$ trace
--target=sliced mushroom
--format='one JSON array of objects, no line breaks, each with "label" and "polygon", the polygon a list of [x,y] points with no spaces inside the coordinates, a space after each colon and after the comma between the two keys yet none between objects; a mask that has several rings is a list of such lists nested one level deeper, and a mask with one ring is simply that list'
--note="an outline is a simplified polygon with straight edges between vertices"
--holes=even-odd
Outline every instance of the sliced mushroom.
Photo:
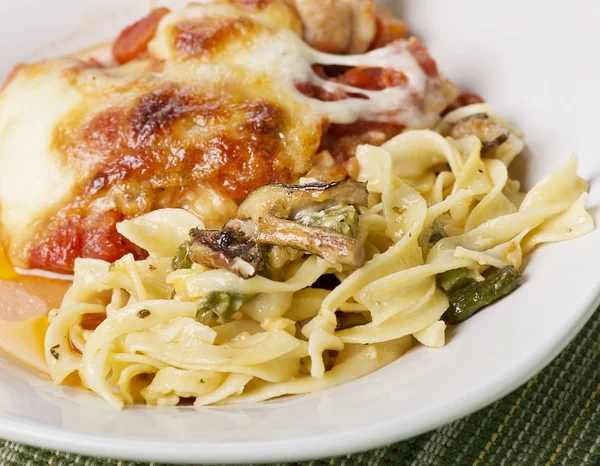
[{"label": "sliced mushroom", "polygon": [[510,135],[509,131],[490,119],[488,115],[484,113],[481,113],[468,116],[456,122],[450,131],[450,136],[455,139],[459,139],[465,136],[473,135],[479,138],[482,143],[482,149],[485,151],[495,149],[503,143],[507,141]]},{"label": "sliced mushroom", "polygon": [[[189,248],[189,256],[192,261],[212,268],[225,268],[244,278],[253,276],[266,265],[262,245],[280,246],[320,256],[333,263],[347,264],[360,268],[365,262],[364,245],[353,237],[357,234],[358,220],[353,205],[367,205],[368,193],[365,183],[347,180],[329,184],[315,183],[297,186],[278,184],[266,185],[252,192],[238,208],[237,218],[227,222],[221,231],[195,228],[190,231],[191,244]],[[332,224],[325,217],[330,214],[333,222],[348,222],[348,225]],[[339,231],[349,232],[344,234]]]},{"label": "sliced mushroom", "polygon": [[[238,208],[237,218],[244,220],[249,219],[257,220],[262,217],[271,216],[287,219],[292,217],[298,212],[315,204],[328,202],[332,204],[338,203],[352,205],[366,206],[368,202],[368,194],[366,183],[348,180],[327,184],[317,183],[295,186],[280,184],[266,185],[252,192],[242,203]],[[323,205],[324,209],[330,205]]]},{"label": "sliced mushroom", "polygon": [[259,243],[288,247],[322,257],[331,262],[351,265],[355,267],[363,266],[365,259],[365,251],[361,243],[355,239],[332,229],[308,225],[290,219],[302,216],[302,212],[308,210],[322,210],[337,204],[350,205],[367,205],[368,193],[365,183],[347,180],[329,184],[315,183],[298,186],[275,184],[263,186],[250,194],[238,208],[238,218],[227,223],[224,228],[235,230],[241,235]]},{"label": "sliced mushroom", "polygon": [[245,235],[235,230],[203,230],[195,227],[189,232],[192,243],[189,247],[189,257],[194,262],[212,268],[224,268],[231,271],[244,278],[249,278],[255,275],[264,265],[262,246],[256,242],[248,239]]},{"label": "sliced mushroom", "polygon": [[273,244],[288,247],[322,257],[330,262],[346,264],[356,267],[361,267],[365,261],[365,251],[360,242],[355,239],[329,229],[317,227],[306,226],[290,220],[279,219],[274,217],[265,217],[258,219],[256,232],[253,238],[258,242],[264,244]]}]

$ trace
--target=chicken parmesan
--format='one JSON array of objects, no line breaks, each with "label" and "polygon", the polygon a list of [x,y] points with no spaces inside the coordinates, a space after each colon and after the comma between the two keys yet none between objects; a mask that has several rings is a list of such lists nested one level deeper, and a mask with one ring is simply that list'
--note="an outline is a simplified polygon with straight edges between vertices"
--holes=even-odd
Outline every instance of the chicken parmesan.
[{"label": "chicken parmesan", "polygon": [[310,1],[241,0],[194,4],[176,13],[160,7],[123,31],[113,44],[110,60],[100,54],[62,58],[16,67],[0,95],[0,232],[5,250],[14,266],[70,273],[78,256],[114,261],[130,251],[139,259],[146,254],[116,232],[116,223],[164,207],[181,207],[195,213],[210,226],[218,227],[235,214],[236,207],[252,190],[269,183],[296,183],[304,174],[324,182],[341,180],[356,172],[354,149],[360,143],[380,144],[407,128],[431,128],[456,97],[455,87],[441,75],[424,45],[415,38],[405,39],[403,23],[376,9],[370,1],[336,2],[336,22],[328,21],[328,12]]}]

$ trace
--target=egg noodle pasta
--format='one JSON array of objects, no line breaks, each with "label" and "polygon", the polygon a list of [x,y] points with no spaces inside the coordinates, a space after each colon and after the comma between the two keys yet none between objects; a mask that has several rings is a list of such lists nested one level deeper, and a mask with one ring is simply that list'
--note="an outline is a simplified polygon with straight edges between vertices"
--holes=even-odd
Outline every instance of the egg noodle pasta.
[{"label": "egg noodle pasta", "polygon": [[[522,136],[485,104],[474,104],[448,113],[434,130],[405,131],[379,147],[364,145],[357,147],[358,175],[353,189],[367,189],[368,202],[359,196],[345,202],[345,184],[334,186],[328,198],[317,184],[284,188],[282,196],[312,196],[316,204],[297,212],[277,200],[251,205],[253,193],[240,205],[235,226],[259,241],[236,244],[246,255],[236,257],[219,254],[198,260],[195,247],[215,232],[202,226],[214,222],[179,209],[161,209],[119,224],[118,232],[149,253],[143,261],[127,255],[112,264],[95,259],[77,259],[73,283],[59,308],[51,313],[45,344],[47,362],[54,383],[78,383],[117,407],[138,403],[167,406],[193,401],[197,405],[257,402],[288,395],[306,394],[348,382],[393,362],[417,343],[434,348],[444,347],[448,308],[461,300],[452,290],[457,280],[468,280],[462,290],[505,277],[501,273],[522,268],[523,258],[539,244],[578,238],[595,228],[586,207],[588,183],[577,175],[577,158],[573,156],[523,194],[506,169],[524,147]],[[471,129],[482,121],[500,135],[493,141]],[[314,231],[320,233],[295,248],[290,240],[296,234]]]}]

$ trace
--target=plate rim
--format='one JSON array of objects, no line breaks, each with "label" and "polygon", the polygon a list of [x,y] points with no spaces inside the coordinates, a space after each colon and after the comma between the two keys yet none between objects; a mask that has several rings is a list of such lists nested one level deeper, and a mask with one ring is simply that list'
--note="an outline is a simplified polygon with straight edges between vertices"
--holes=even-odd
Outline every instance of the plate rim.
[{"label": "plate rim", "polygon": [[[551,336],[532,346],[531,351],[507,365],[502,373],[491,374],[474,390],[462,392],[458,395],[437,400],[427,407],[400,419],[374,421],[359,427],[344,429],[341,433],[332,429],[326,434],[307,436],[300,440],[291,438],[276,440],[233,441],[225,443],[197,440],[182,441],[148,440],[127,437],[107,436],[90,433],[84,434],[63,428],[46,426],[36,422],[0,414],[0,438],[37,447],[64,451],[76,454],[139,461],[162,461],[172,463],[193,463],[200,462],[208,464],[223,463],[234,464],[257,462],[299,461],[325,457],[345,455],[408,439],[447,424],[481,409],[506,395],[523,384],[553,361],[575,337],[594,314],[600,302],[600,277],[587,290],[583,290],[579,303],[569,308],[569,315],[563,326],[556,329]],[[594,164],[595,171],[600,165]]]},{"label": "plate rim", "polygon": [[569,325],[564,326],[555,339],[551,339],[537,350],[516,363],[507,372],[488,378],[484,385],[485,389],[464,392],[460,395],[431,406],[427,409],[412,413],[408,420],[384,421],[341,432],[295,439],[256,441],[235,441],[226,443],[194,441],[179,442],[154,440],[150,442],[138,439],[111,437],[79,433],[64,429],[40,426],[35,423],[0,415],[0,437],[6,440],[41,448],[64,451],[75,454],[123,460],[161,462],[176,464],[192,463],[217,464],[247,464],[259,462],[267,463],[311,460],[351,454],[376,448],[412,438],[462,418],[487,406],[508,394],[526,382],[550,364],[574,338],[595,313],[600,303],[600,280],[591,293],[573,313]]}]

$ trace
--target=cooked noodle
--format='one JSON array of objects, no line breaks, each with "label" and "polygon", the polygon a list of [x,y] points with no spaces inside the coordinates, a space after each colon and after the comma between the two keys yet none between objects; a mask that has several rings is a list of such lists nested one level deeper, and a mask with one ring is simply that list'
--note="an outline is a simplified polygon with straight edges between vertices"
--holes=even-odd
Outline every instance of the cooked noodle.
[{"label": "cooked noodle", "polygon": [[[463,107],[447,115],[435,130],[407,131],[379,147],[363,145],[356,152],[361,171],[357,179],[368,183],[369,206],[360,208],[360,231],[357,237],[367,252],[366,263],[360,267],[331,263],[316,255],[293,253],[279,258],[269,276],[242,277],[225,268],[213,269],[195,263],[190,269],[173,270],[170,263],[179,245],[189,240],[188,230],[210,219],[200,219],[180,209],[163,209],[119,224],[120,234],[150,252],[148,259],[136,261],[129,254],[113,264],[93,259],[77,259],[74,282],[57,313],[53,313],[45,344],[47,361],[54,383],[61,383],[75,372],[83,385],[118,407],[137,402],[160,405],[176,405],[183,398],[195,397],[195,405],[256,402],[286,395],[308,393],[345,383],[374,371],[400,357],[416,341],[435,348],[443,346],[446,326],[442,318],[449,305],[448,295],[436,283],[436,275],[465,267],[476,278],[490,268],[521,267],[523,257],[539,244],[576,238],[590,232],[595,225],[585,209],[588,184],[576,174],[578,160],[574,156],[539,182],[526,194],[519,192],[519,184],[508,177],[507,168],[523,147],[522,136],[484,104]],[[482,149],[482,141],[471,134],[456,140],[448,136],[453,125],[468,116],[486,114],[510,134],[498,147]],[[225,323],[197,321],[198,303],[215,291],[243,297],[244,303]],[[93,331],[81,329],[82,318],[87,314],[105,314],[106,318]],[[313,285],[324,275],[334,275],[340,283],[330,291]],[[429,240],[436,231],[444,233],[435,244]],[[355,323],[346,327],[338,323],[353,317]]]}]

